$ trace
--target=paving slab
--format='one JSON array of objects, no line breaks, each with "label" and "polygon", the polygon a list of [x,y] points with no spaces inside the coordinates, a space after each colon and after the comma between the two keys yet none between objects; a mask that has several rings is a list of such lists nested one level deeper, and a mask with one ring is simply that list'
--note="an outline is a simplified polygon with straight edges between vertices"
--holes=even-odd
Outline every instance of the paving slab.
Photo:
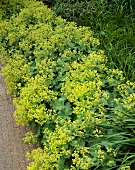
[{"label": "paving slab", "polygon": [[7,95],[6,92],[7,91],[5,83],[3,77],[2,79],[1,71],[2,65],[0,62],[0,170],[26,170],[27,165],[31,162],[28,162],[25,156],[25,154],[27,151],[31,151],[36,148],[34,147],[36,146],[30,146],[26,144],[24,144],[22,139],[25,135],[26,132],[30,131],[34,131],[34,128],[32,127],[27,127],[17,126],[13,115],[15,108],[12,103],[13,99],[11,95]]}]

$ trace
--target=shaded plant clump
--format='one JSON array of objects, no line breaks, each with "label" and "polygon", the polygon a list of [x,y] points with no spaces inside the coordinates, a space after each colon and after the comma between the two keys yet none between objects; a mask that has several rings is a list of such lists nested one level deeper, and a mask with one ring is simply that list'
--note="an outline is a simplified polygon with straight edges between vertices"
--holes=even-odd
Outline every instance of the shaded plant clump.
[{"label": "shaded plant clump", "polygon": [[[104,0],[100,1],[90,0],[63,0],[58,0],[51,3],[51,7],[56,14],[61,16],[69,21],[75,21],[79,25],[84,26],[88,26],[94,32],[96,37],[100,39],[100,47],[104,50],[106,55],[108,58],[108,66],[112,68],[122,70],[126,80],[135,81],[135,50],[134,46],[135,42],[135,5],[134,0],[110,0],[112,1]],[[43,3],[49,4],[47,0]]]}]

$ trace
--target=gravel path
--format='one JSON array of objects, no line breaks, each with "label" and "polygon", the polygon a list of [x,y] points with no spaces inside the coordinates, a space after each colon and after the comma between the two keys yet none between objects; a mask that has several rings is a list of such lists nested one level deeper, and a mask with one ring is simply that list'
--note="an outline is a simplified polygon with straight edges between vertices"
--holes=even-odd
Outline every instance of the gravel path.
[{"label": "gravel path", "polygon": [[28,161],[26,159],[25,154],[27,151],[31,151],[35,147],[31,147],[23,143],[22,139],[27,131],[34,130],[30,127],[27,127],[17,126],[14,119],[13,114],[15,108],[12,103],[12,99],[11,96],[6,94],[6,89],[4,81],[1,75],[1,69],[2,65],[0,63],[0,170],[26,170],[26,166],[28,165]]}]

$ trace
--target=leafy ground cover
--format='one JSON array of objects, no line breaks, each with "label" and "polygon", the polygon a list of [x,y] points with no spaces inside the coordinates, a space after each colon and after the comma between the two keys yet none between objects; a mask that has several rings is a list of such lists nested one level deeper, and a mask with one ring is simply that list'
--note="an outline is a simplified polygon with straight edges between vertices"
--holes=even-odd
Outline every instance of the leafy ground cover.
[{"label": "leafy ground cover", "polygon": [[112,1],[104,0],[100,1],[90,0],[59,0],[55,1],[49,0],[43,0],[44,3],[52,7],[56,14],[61,16],[69,21],[75,21],[78,25],[87,26],[91,28],[91,29],[100,40],[100,45],[101,49],[104,49],[105,53],[108,58],[108,65],[115,69],[122,70],[126,80],[134,81],[135,79],[135,42],[135,5],[134,0],[110,0]]},{"label": "leafy ground cover", "polygon": [[[2,58],[1,59],[5,65],[2,71],[4,76],[10,93],[14,93],[14,102],[16,109],[14,116],[18,124],[23,125],[34,125],[36,128],[36,135],[31,132],[27,133],[24,142],[35,143],[40,147],[27,154],[27,158],[34,160],[27,168],[29,170],[41,170],[56,169],[61,170],[65,169],[78,170],[84,169],[114,170],[134,170],[135,162],[135,152],[134,148],[135,132],[135,92],[135,84],[124,77],[123,72],[108,65],[108,58],[105,53],[101,48],[99,39],[95,38],[93,33],[89,27],[79,26],[73,22],[68,22],[55,14],[52,10],[40,2],[32,1],[25,2],[14,8],[14,12],[2,12],[0,26]],[[8,14],[8,18],[4,16]]]}]

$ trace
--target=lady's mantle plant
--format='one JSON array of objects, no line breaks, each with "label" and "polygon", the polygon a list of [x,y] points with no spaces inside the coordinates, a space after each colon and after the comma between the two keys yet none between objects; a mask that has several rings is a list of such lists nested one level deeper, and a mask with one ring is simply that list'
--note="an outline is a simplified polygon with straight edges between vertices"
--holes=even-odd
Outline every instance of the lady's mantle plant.
[{"label": "lady's mantle plant", "polygon": [[135,111],[134,107],[135,101],[135,84],[130,82],[126,82],[121,71],[112,69],[106,67],[106,58],[103,51],[98,49],[99,41],[93,35],[89,28],[83,27],[77,27],[75,23],[66,21],[60,17],[56,17],[54,13],[40,2],[30,1],[26,2],[23,9],[16,15],[14,15],[8,20],[4,20],[0,23],[1,33],[1,42],[3,54],[2,60],[6,63],[2,71],[9,89],[15,96],[14,102],[16,109],[14,115],[18,124],[27,125],[36,125],[36,136],[30,132],[26,134],[24,141],[30,143],[36,142],[42,146],[32,151],[32,153],[27,153],[28,158],[34,161],[26,168],[29,170],[46,170],[50,169],[67,170],[95,169],[106,170],[111,169],[126,170],[133,169],[135,153],[134,148],[134,137]]}]

